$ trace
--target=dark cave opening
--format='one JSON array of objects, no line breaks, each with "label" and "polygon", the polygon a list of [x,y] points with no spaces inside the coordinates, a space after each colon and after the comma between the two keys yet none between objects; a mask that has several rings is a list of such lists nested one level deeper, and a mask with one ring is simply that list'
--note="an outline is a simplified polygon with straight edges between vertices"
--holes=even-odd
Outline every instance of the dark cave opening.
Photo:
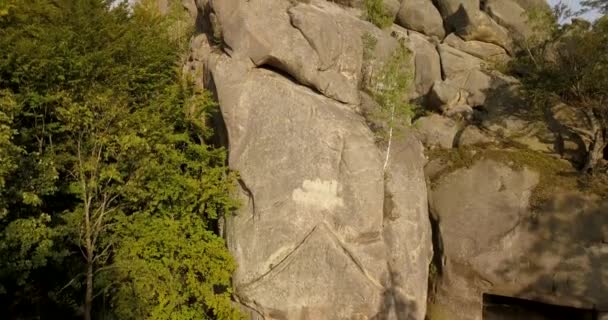
[{"label": "dark cave opening", "polygon": [[535,301],[497,295],[483,294],[483,320],[519,320],[523,319],[530,320],[597,320],[597,312],[589,309],[581,309],[543,303]]}]

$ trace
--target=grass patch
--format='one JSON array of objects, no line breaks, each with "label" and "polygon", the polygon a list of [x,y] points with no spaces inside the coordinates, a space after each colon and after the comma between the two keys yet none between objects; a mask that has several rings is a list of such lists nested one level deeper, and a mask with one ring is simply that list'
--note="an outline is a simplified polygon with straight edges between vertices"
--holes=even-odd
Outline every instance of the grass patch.
[{"label": "grass patch", "polygon": [[393,24],[394,17],[387,12],[384,5],[383,0],[365,0],[366,17],[368,21],[369,21],[378,27],[382,29],[389,27]]}]

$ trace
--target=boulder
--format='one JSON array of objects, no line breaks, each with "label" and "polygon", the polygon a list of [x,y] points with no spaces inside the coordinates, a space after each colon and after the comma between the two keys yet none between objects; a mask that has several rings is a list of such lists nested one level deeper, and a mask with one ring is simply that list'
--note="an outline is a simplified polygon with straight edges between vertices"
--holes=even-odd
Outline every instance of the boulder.
[{"label": "boulder", "polygon": [[454,32],[466,40],[476,40],[495,44],[504,48],[510,50],[512,45],[511,40],[507,31],[493,20],[484,12],[480,10],[480,0],[436,0],[438,8],[443,17],[449,32]]},{"label": "boulder", "polygon": [[479,10],[480,6],[480,0],[436,0],[435,2],[439,11],[446,22],[450,27],[455,29],[459,29],[467,25],[469,21],[463,21],[459,18],[465,18],[472,15]]},{"label": "boulder", "polygon": [[384,7],[386,14],[394,18],[396,17],[400,9],[401,5],[401,1],[399,0],[382,0],[382,3]]},{"label": "boulder", "polygon": [[364,8],[364,0],[335,0],[334,2],[339,4],[342,5],[354,8]]},{"label": "boulder", "polygon": [[495,139],[488,134],[484,132],[475,125],[470,125],[465,128],[462,131],[459,135],[457,143],[458,146],[468,146],[483,145],[495,142]]},{"label": "boulder", "polygon": [[430,196],[430,207],[440,233],[442,253],[440,273],[435,280],[435,297],[431,309],[439,310],[453,320],[482,320],[483,293],[488,293],[525,299],[565,306],[601,310],[608,310],[605,296],[608,292],[608,285],[597,276],[608,261],[608,247],[603,241],[608,235],[608,230],[604,227],[608,221],[607,217],[601,213],[608,209],[608,203],[595,196],[572,192],[557,192],[546,204],[534,211],[530,209],[530,197],[539,180],[539,173],[526,167],[517,167],[496,160],[480,159],[470,166],[447,173],[436,181]]},{"label": "boulder", "polygon": [[438,80],[433,83],[432,88],[429,94],[427,101],[428,106],[434,109],[440,109],[442,106],[452,104],[453,101],[460,101],[462,96],[464,95],[466,100],[466,96],[468,93],[464,92],[455,84],[450,81],[442,81]]},{"label": "boulder", "polygon": [[532,29],[528,23],[526,14],[527,14],[526,10],[524,9],[513,0],[487,0],[485,7],[485,11],[497,22],[501,25],[514,33],[516,37],[526,37],[531,33]]},{"label": "boulder", "polygon": [[418,136],[425,146],[430,147],[439,147],[445,149],[451,149],[454,145],[454,141],[460,129],[459,124],[453,120],[436,114],[433,114],[429,116],[422,117],[415,121],[414,126]]},{"label": "boulder", "polygon": [[461,51],[489,62],[503,63],[509,60],[509,54],[501,47],[494,44],[474,40],[466,41],[455,34],[453,32],[443,40],[443,43]]},{"label": "boulder", "polygon": [[405,28],[419,32],[428,36],[435,36],[440,39],[444,38],[445,34],[442,17],[436,7],[433,5],[432,0],[407,0],[401,2],[401,6],[397,15],[397,23]]},{"label": "boulder", "polygon": [[441,60],[442,72],[446,79],[456,78],[470,72],[472,70],[479,70],[484,65],[484,61],[469,54],[456,49],[446,44],[438,44],[438,50]]},{"label": "boulder", "polygon": [[[466,101],[471,106],[485,106],[492,108],[488,103],[487,96],[498,96],[496,92],[516,82],[513,78],[504,75],[499,72],[490,69],[488,63],[476,57],[445,44],[439,44],[438,49],[441,59],[442,69],[446,84],[451,87],[467,91],[469,94]],[[498,99],[494,99],[493,103],[505,103]],[[445,103],[448,98],[447,96],[439,100]],[[452,90],[445,93],[455,92]],[[437,88],[443,89],[441,86]]]},{"label": "boulder", "polygon": [[239,267],[234,276],[237,300],[261,317],[269,319],[396,319],[400,314],[418,320],[424,319],[428,268],[431,255],[430,227],[427,217],[425,180],[422,171],[424,160],[422,147],[413,135],[394,143],[386,173],[396,181],[384,179],[384,155],[376,146],[373,135],[362,118],[350,108],[298,84],[274,71],[258,68],[248,59],[231,58],[213,53],[208,59],[207,65],[212,81],[206,86],[215,90],[228,135],[230,167],[239,171],[243,208],[226,222],[227,245],[233,254]]},{"label": "boulder", "polygon": [[434,46],[427,38],[420,34],[415,32],[408,32],[408,38],[407,45],[414,55],[414,66],[415,70],[414,74],[415,87],[417,96],[423,96],[427,94],[435,81],[441,80],[441,63],[439,54]]},{"label": "boulder", "polygon": [[472,107],[468,104],[467,100],[470,94],[468,91],[458,86],[458,84],[450,80],[444,81],[436,81],[433,86],[427,100],[427,105],[432,108],[440,110],[443,115],[450,118],[471,120],[470,119],[473,113]]},{"label": "boulder", "polygon": [[493,44],[500,46],[509,52],[512,51],[512,40],[507,29],[501,26],[484,12],[478,11],[475,16],[468,18],[471,19],[471,23],[464,28],[456,30],[456,33],[464,39],[468,41],[472,40],[476,40]]},{"label": "boulder", "polygon": [[519,222],[520,216],[528,208],[531,191],[539,181],[539,174],[529,169],[515,170],[507,165],[491,160],[480,160],[468,168],[459,169],[440,178],[436,186],[432,190],[430,206],[433,213],[440,223],[441,235],[444,241],[443,245],[444,253],[450,257],[464,262],[468,259],[474,257],[496,245],[503,236]]},{"label": "boulder", "polygon": [[358,103],[358,89],[362,60],[362,50],[361,36],[365,33],[380,34],[380,31],[371,24],[363,21],[333,3],[324,1],[313,1],[309,3],[299,2],[294,6],[289,1],[239,0],[214,0],[210,3],[222,31],[222,36],[228,52],[235,57],[250,59],[255,65],[279,70],[288,74],[301,84],[312,87],[329,97],[338,101],[353,104]]},{"label": "boulder", "polygon": [[472,106],[486,106],[486,96],[493,93],[491,92],[498,86],[496,82],[500,82],[500,79],[485,72],[477,69],[473,69],[468,72],[464,73],[459,76],[449,80],[454,83],[460,83],[462,89],[466,90],[469,94],[466,99],[467,103]]}]

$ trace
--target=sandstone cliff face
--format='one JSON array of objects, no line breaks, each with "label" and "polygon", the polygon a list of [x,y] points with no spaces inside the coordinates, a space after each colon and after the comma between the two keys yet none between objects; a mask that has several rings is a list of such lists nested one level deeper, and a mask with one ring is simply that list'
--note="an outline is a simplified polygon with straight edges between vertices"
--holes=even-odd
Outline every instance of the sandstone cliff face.
[{"label": "sandstone cliff face", "polygon": [[[383,2],[395,18],[395,25],[382,31],[364,19],[363,1],[285,0],[183,0],[196,20],[198,34],[191,41],[191,56],[185,67],[200,85],[212,91],[219,102],[230,167],[240,172],[241,210],[226,222],[225,237],[239,267],[234,277],[237,302],[255,319],[426,319],[428,300],[445,308],[449,319],[481,319],[481,294],[489,292],[578,306],[607,308],[597,300],[606,296],[605,283],[578,294],[566,293],[571,287],[559,287],[557,294],[547,289],[551,281],[536,281],[555,270],[563,270],[563,279],[580,279],[583,288],[587,275],[598,270],[598,263],[606,261],[605,248],[576,258],[594,260],[584,268],[568,271],[564,252],[551,242],[581,242],[572,252],[588,248],[578,235],[556,241],[557,235],[539,235],[530,224],[529,196],[539,180],[539,174],[530,168],[518,169],[499,161],[478,161],[471,167],[448,172],[435,162],[427,163],[425,149],[491,144],[511,135],[528,148],[554,151],[552,142],[564,137],[517,115],[523,104],[517,93],[517,81],[496,71],[494,66],[510,59],[514,41],[531,33],[521,12],[546,5],[543,1],[409,0]],[[435,114],[419,119],[413,130],[396,140],[385,169],[385,148],[379,146],[363,114],[375,106],[361,90],[370,63],[380,66],[401,42],[412,52],[411,66],[415,81],[410,97]],[[534,252],[543,270],[512,267]],[[374,36],[373,62],[364,60],[364,35]],[[537,222],[548,228],[568,210],[563,208]],[[435,256],[431,297],[427,288],[433,251]],[[428,175],[443,175],[427,190]],[[432,241],[429,201],[436,226]],[[534,126],[530,135],[518,134]],[[542,254],[549,245],[552,255]],[[599,229],[597,237],[607,236]]]},{"label": "sandstone cliff face", "polygon": [[[228,137],[230,166],[240,172],[244,208],[226,223],[226,238],[239,266],[234,281],[239,302],[251,311],[252,318],[279,319],[384,319],[409,317],[423,320],[426,306],[428,267],[432,253],[426,189],[423,167],[425,161],[421,144],[412,134],[398,142],[392,152],[387,169],[383,170],[384,157],[363,117],[359,114],[363,56],[362,35],[367,32],[378,39],[377,57],[388,56],[397,45],[397,40],[361,19],[350,10],[329,2],[293,3],[286,1],[221,1],[199,4],[199,10],[209,14],[216,31],[221,28],[222,51],[210,47],[205,33],[195,40],[192,67],[202,71],[199,81],[217,95]],[[418,64],[425,65],[427,56],[414,57]],[[436,79],[425,80],[427,88]],[[427,47],[432,53],[434,47],[429,43]]]}]

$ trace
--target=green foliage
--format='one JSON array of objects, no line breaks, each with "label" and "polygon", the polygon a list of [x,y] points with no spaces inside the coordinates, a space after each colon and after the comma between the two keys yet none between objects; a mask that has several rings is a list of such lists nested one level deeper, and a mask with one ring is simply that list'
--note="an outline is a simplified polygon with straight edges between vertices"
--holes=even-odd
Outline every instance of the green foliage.
[{"label": "green foliage", "polygon": [[230,278],[235,265],[225,248],[223,240],[207,229],[205,220],[194,215],[175,220],[170,215],[162,216],[134,215],[125,223],[121,224],[124,228],[119,231],[122,244],[116,253],[116,278],[127,280],[117,285],[117,292],[112,297],[119,319],[240,319],[238,312],[231,307],[230,294],[231,296]]},{"label": "green foliage", "polygon": [[601,18],[593,24],[582,20],[573,20],[571,24],[561,25],[557,24],[557,16],[541,17],[535,20],[546,31],[547,37],[541,38],[527,46],[511,64],[511,71],[521,78],[523,91],[533,107],[541,114],[551,114],[551,108],[559,102],[577,108],[587,119],[586,123],[581,123],[575,133],[592,142],[582,171],[591,172],[596,167],[604,149],[608,144],[608,45],[608,15]]},{"label": "green foliage", "polygon": [[413,82],[413,77],[410,66],[411,58],[411,54],[404,44],[400,42],[399,46],[391,56],[378,71],[372,73],[369,88],[370,93],[380,107],[371,114],[372,121],[379,124],[376,133],[378,140],[382,143],[386,143],[391,139],[391,135],[401,133],[403,129],[409,126],[415,113],[415,106],[408,101],[408,93]]},{"label": "green foliage", "polygon": [[363,60],[365,64],[368,64],[373,60],[374,56],[374,52],[376,48],[378,40],[371,34],[367,32],[362,35],[363,55]]},{"label": "green foliage", "polygon": [[[178,64],[183,57],[191,30],[181,10],[162,15],[143,4],[130,11],[127,5],[100,0],[34,0],[26,2],[0,2],[0,106],[0,255],[0,309],[9,311],[8,318],[52,317],[69,318],[82,312],[82,297],[91,289],[95,314],[134,319],[191,319],[196,318],[235,319],[241,316],[231,305],[230,276],[235,266],[221,238],[215,234],[219,219],[233,211],[239,205],[232,196],[236,174],[226,168],[226,151],[206,143],[213,134],[207,123],[216,106],[208,93],[197,89],[179,73]],[[101,311],[102,299],[113,303]],[[92,284],[86,283],[87,274],[92,276]]]},{"label": "green foliage", "polygon": [[388,13],[384,5],[383,0],[365,0],[366,16],[368,21],[372,22],[375,25],[380,28],[386,28],[392,25],[393,21],[393,17]]},{"label": "green foliage", "polygon": [[531,48],[537,48],[542,45],[553,35],[557,32],[559,26],[558,22],[561,17],[567,13],[563,12],[557,12],[560,8],[557,8],[553,11],[541,6],[541,7],[532,8],[526,12],[527,23],[530,28],[530,31],[525,38],[519,38],[515,39],[519,47],[525,50],[529,50]]}]

